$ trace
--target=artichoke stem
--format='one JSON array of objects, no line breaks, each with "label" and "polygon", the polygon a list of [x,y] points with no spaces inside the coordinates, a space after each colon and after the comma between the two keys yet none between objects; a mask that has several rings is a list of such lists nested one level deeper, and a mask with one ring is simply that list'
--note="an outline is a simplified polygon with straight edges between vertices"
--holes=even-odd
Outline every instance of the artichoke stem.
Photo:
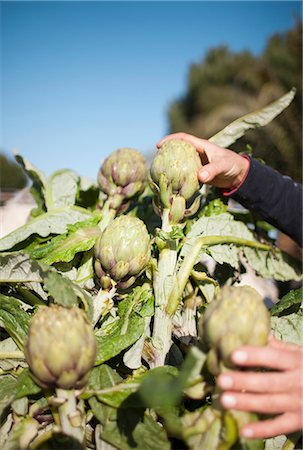
[{"label": "artichoke stem", "polygon": [[102,209],[102,218],[98,225],[98,226],[100,229],[102,233],[105,229],[109,224],[114,218],[115,218],[117,210],[110,207],[111,199],[110,197],[108,198],[104,204],[103,208]]},{"label": "artichoke stem", "polygon": [[171,223],[170,225],[169,215],[170,211],[168,208],[164,208],[162,212],[162,228],[161,226],[162,231],[169,232],[171,231],[172,227]]},{"label": "artichoke stem", "polygon": [[56,390],[58,398],[66,400],[58,408],[62,432],[77,439],[82,444],[84,440],[84,430],[82,427],[82,420],[80,415],[81,413],[77,408],[77,404],[74,389],[65,389],[57,388]]},{"label": "artichoke stem", "polygon": [[150,363],[151,367],[156,367],[164,365],[165,359],[171,345],[172,339],[172,322],[171,317],[166,313],[167,299],[169,298],[172,287],[175,282],[175,272],[177,257],[177,253],[175,249],[164,248],[160,252],[156,276],[154,278],[155,311],[153,332],[152,339],[155,350],[155,359]]},{"label": "artichoke stem", "polygon": [[197,239],[190,251],[184,259],[177,275],[177,282],[176,282],[169,298],[167,309],[167,313],[171,316],[174,314],[178,306],[180,298],[193,268],[203,247],[222,244],[233,244],[243,246],[269,251],[271,247],[267,245],[258,242],[231,236],[205,236]]}]

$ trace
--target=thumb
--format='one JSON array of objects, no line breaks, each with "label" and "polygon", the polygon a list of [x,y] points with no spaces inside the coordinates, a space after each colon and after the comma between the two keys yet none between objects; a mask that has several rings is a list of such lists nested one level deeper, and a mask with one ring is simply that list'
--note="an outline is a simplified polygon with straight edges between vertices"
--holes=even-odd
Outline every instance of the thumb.
[{"label": "thumb", "polygon": [[198,179],[203,183],[209,183],[218,175],[215,164],[209,163],[208,163],[201,168],[198,173]]}]

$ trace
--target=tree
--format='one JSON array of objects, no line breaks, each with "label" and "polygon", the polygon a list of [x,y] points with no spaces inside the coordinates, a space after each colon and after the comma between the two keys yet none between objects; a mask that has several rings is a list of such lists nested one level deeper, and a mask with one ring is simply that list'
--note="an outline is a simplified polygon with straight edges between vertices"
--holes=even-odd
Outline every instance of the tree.
[{"label": "tree", "polygon": [[292,29],[285,33],[275,35],[270,38],[264,51],[260,56],[254,56],[249,51],[233,52],[226,46],[211,49],[201,63],[191,65],[189,72],[186,91],[183,97],[173,102],[169,111],[170,132],[183,131],[202,137],[208,138],[240,116],[258,109],[275,100],[295,86],[297,90],[295,99],[289,107],[271,123],[262,129],[252,131],[232,146],[234,150],[243,151],[248,143],[252,146],[254,157],[260,157],[273,167],[297,180],[301,180],[302,141],[302,22],[298,22]]}]

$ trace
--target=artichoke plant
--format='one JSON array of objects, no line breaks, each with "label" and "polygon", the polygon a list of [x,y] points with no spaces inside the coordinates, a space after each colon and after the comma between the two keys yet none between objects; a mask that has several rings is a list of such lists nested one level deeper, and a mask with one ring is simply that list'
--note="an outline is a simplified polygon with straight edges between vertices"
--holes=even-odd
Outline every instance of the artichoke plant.
[{"label": "artichoke plant", "polygon": [[152,182],[151,186],[157,195],[156,211],[160,212],[166,209],[169,209],[169,218],[172,223],[178,223],[186,216],[190,216],[196,212],[200,204],[198,196],[189,208],[187,202],[192,199],[199,190],[198,172],[202,165],[200,158],[194,146],[187,142],[180,140],[172,139],[163,143],[153,161],[150,172]]},{"label": "artichoke plant", "polygon": [[118,209],[121,205],[123,201],[143,192],[144,189],[147,183],[147,170],[145,158],[143,156],[140,152],[132,148],[120,148],[114,152],[105,160],[100,169],[98,175],[98,183],[102,191],[110,198],[111,208]]},{"label": "artichoke plant", "polygon": [[79,388],[83,387],[86,382],[90,369],[93,367],[96,356],[96,340],[91,326],[85,313],[80,308],[67,308],[57,305],[51,305],[53,306],[41,308],[33,317],[30,323],[28,338],[25,347],[25,355],[30,368],[37,382],[44,387],[55,387],[64,389]]},{"label": "artichoke plant", "polygon": [[142,272],[145,268],[149,261],[151,253],[150,246],[150,238],[146,227],[143,221],[138,218],[130,216],[121,216],[113,220],[96,242],[95,249],[95,269],[103,289],[107,289],[115,284],[119,287],[124,288],[129,287]]},{"label": "artichoke plant", "polygon": [[210,348],[208,355],[208,367],[213,374],[217,375],[227,367],[232,367],[230,356],[235,349],[243,345],[252,345],[261,346],[266,345],[270,329],[270,316],[261,296],[255,289],[249,286],[224,286],[220,291],[215,300],[212,301],[203,315],[201,322],[201,338],[208,344]]}]

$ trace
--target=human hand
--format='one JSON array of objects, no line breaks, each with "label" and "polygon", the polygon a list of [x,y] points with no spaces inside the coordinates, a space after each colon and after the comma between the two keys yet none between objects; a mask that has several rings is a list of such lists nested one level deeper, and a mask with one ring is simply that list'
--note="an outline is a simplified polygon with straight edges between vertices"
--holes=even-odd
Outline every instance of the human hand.
[{"label": "human hand", "polygon": [[249,166],[249,160],[231,150],[220,147],[206,140],[184,133],[175,133],[167,136],[160,141],[157,145],[159,149],[164,142],[170,139],[179,139],[190,143],[195,146],[196,149],[200,155],[203,167],[198,174],[199,181],[221,188],[227,188],[231,189],[239,186],[247,173]]},{"label": "human hand", "polygon": [[300,430],[303,425],[303,378],[302,374],[303,362],[303,346],[285,343],[272,337],[266,347],[244,346],[233,352],[231,358],[234,364],[244,367],[259,367],[272,369],[274,371],[262,372],[230,371],[220,375],[217,381],[220,388],[224,391],[221,397],[221,403],[225,408],[246,411],[273,414],[278,414],[276,417],[245,425],[240,431],[241,435],[246,438],[258,439],[267,438]]}]

